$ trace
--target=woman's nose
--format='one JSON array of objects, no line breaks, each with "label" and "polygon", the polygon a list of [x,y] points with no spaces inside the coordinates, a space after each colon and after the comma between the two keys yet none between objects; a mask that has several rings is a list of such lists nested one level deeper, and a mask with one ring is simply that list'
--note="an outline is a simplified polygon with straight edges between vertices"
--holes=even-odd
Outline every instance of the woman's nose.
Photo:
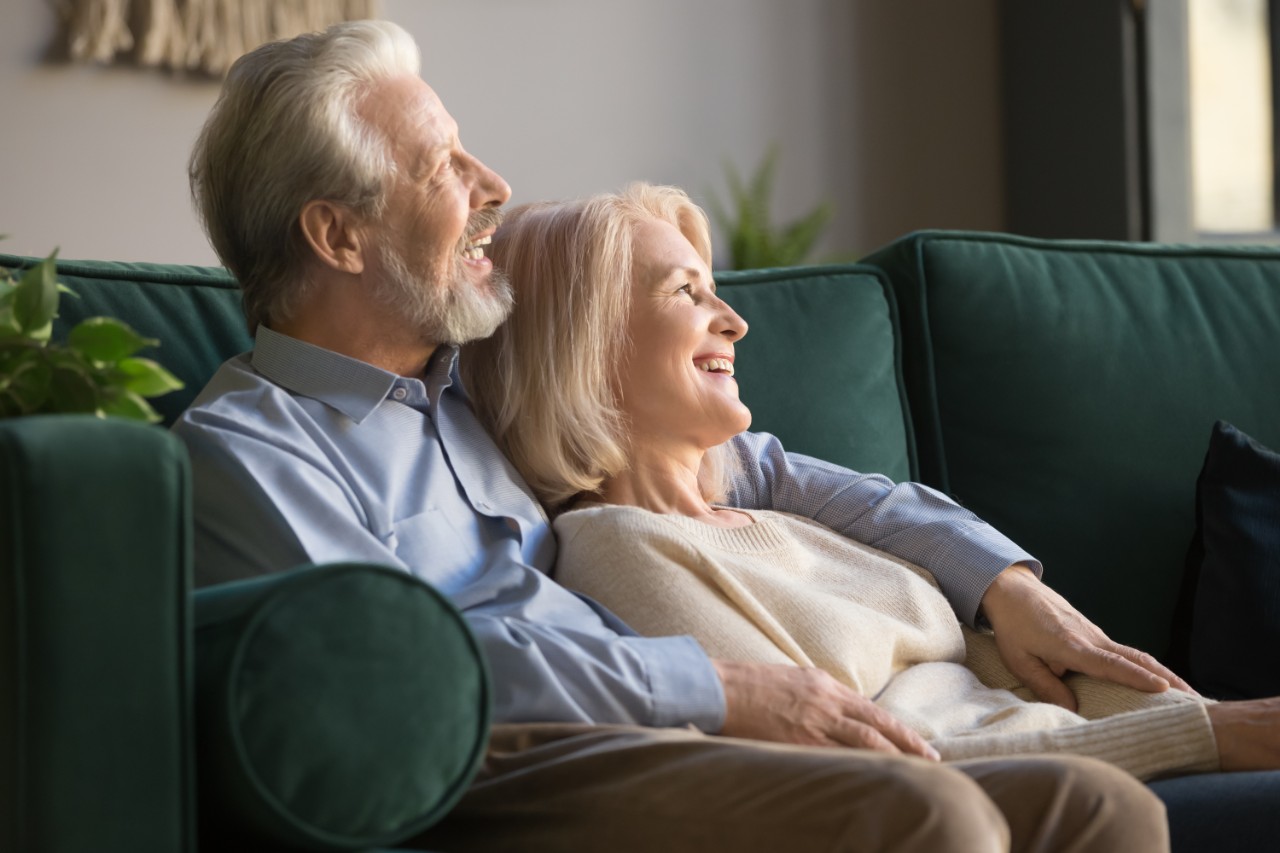
[{"label": "woman's nose", "polygon": [[737,341],[746,335],[748,328],[747,322],[728,304],[721,301],[719,320],[720,327],[717,331],[731,341]]}]

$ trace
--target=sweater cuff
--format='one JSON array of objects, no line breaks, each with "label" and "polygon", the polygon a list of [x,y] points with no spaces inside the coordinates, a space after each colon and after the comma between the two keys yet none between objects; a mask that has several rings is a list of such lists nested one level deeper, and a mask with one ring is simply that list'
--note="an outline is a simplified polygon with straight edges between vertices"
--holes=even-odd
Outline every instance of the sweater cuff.
[{"label": "sweater cuff", "polygon": [[633,646],[645,663],[653,704],[653,727],[675,727],[691,725],[706,733],[718,733],[723,726],[726,708],[723,688],[718,674],[708,655],[691,636],[674,636],[648,639]]},{"label": "sweater cuff", "polygon": [[1166,707],[1117,715],[1063,731],[1061,741],[1064,751],[1100,757],[1122,768],[1144,781],[1171,775],[1181,775],[1219,771],[1220,767],[1219,753],[1206,706],[1194,701]]}]

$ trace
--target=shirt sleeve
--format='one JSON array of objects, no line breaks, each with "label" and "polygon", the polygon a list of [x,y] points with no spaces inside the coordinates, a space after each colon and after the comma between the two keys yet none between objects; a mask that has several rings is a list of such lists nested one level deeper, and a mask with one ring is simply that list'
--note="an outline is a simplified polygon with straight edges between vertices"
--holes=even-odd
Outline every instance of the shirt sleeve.
[{"label": "shirt sleeve", "polygon": [[689,636],[646,638],[501,616],[472,608],[463,612],[485,651],[493,675],[496,722],[549,721],[624,724],[663,727],[693,725],[712,734],[724,725],[725,701],[719,678],[703,648]]},{"label": "shirt sleeve", "polygon": [[771,509],[807,517],[849,537],[929,570],[935,577],[959,618],[973,626],[985,590],[1002,570],[1015,563],[1026,562],[1039,576],[1043,571],[1040,562],[982,520],[941,493],[919,483],[896,483],[881,475],[860,474],[801,454],[786,452],[777,438],[766,433],[742,433],[731,442],[741,464],[729,496],[730,503],[745,508]]},{"label": "shirt sleeve", "polygon": [[[695,641],[686,637],[642,638],[596,603],[567,591],[533,568],[508,566],[509,571],[488,573],[453,597],[484,650],[494,682],[494,719],[498,722],[570,722],[628,724],[660,727],[692,725],[709,732],[719,731],[724,719],[724,695],[712,663]],[[196,576],[198,585],[226,582],[312,563],[362,561],[413,572],[370,527],[360,501],[320,452],[313,452],[304,431],[293,433],[282,422],[258,431],[248,422],[207,411],[188,412],[173,429],[189,450],[194,480]]]},{"label": "shirt sleeve", "polygon": [[404,565],[370,529],[359,503],[302,436],[286,432],[253,431],[242,422],[207,411],[186,413],[173,429],[188,449],[192,469],[195,537],[195,577],[197,586],[221,583],[313,563],[363,561],[405,569]]}]

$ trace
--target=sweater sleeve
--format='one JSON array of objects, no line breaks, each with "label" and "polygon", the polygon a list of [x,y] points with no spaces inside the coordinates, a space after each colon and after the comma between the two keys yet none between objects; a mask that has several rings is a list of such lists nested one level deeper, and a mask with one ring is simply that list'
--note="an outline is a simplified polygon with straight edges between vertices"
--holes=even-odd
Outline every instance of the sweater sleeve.
[{"label": "sweater sleeve", "polygon": [[1034,731],[998,734],[975,733],[936,739],[930,742],[946,761],[1042,753],[1065,753],[1097,758],[1117,766],[1144,781],[1165,776],[1218,771],[1219,765],[1218,752],[1205,704],[1197,702],[1179,702],[1084,722],[1074,726]]},{"label": "sweater sleeve", "polygon": [[[991,635],[967,633],[966,667],[978,683],[963,687],[953,684],[950,699],[930,721],[937,726],[928,738],[946,761],[1037,753],[1063,753],[1099,758],[1145,780],[1166,776],[1215,771],[1219,768],[1218,749],[1206,708],[1211,700],[1172,689],[1162,693],[1147,693],[1075,672],[1066,678],[1077,698],[1078,714],[1037,700],[1002,663]],[[968,725],[960,709],[970,707]],[[903,675],[908,679],[920,674],[909,671]]]}]

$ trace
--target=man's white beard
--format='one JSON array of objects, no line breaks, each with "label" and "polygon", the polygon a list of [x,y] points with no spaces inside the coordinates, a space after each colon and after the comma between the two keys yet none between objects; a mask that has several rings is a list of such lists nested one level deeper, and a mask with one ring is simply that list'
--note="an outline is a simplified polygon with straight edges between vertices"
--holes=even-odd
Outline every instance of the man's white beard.
[{"label": "man's white beard", "polygon": [[514,305],[511,286],[505,274],[495,268],[491,273],[487,286],[477,287],[468,280],[460,257],[455,261],[451,282],[441,282],[413,274],[399,252],[384,240],[377,249],[383,274],[376,296],[386,304],[400,310],[419,330],[426,341],[439,344],[460,344],[489,337],[509,315]]}]

